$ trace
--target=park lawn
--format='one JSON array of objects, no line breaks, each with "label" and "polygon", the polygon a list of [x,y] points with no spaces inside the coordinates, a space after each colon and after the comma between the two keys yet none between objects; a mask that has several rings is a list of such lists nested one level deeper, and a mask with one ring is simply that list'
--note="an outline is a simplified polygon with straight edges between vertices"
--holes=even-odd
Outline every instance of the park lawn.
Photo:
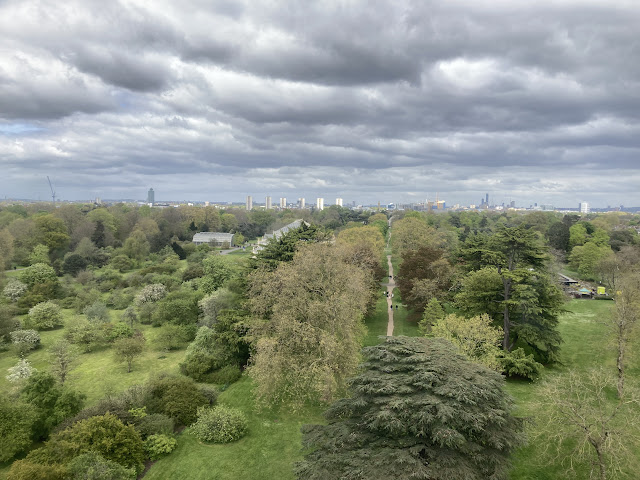
[{"label": "park lawn", "polygon": [[[400,291],[398,288],[394,288],[393,292],[394,318],[394,336],[419,336],[417,321],[410,319],[416,317],[414,314],[412,317],[411,313],[406,306],[402,304],[402,300]],[[395,309],[396,304],[399,305],[399,309]]]},{"label": "park lawn", "polygon": [[363,342],[363,346],[370,346],[379,344],[381,341],[380,336],[386,336],[388,321],[388,314],[387,297],[381,293],[376,303],[375,308],[365,319],[365,324],[367,328],[367,333]]},{"label": "park lawn", "polygon": [[235,480],[239,479],[268,480],[276,479],[281,480],[294,479],[292,467],[294,462],[301,460],[303,456],[300,428],[304,423],[322,423],[322,408],[311,408],[297,414],[287,411],[275,412],[267,410],[259,411],[255,408],[252,395],[252,381],[245,375],[241,380],[232,385],[219,396],[219,403],[241,409],[247,417],[249,424],[249,430],[247,436],[237,442],[221,445],[200,443],[187,429],[178,437],[178,447],[173,453],[155,463],[145,476],[145,480],[162,480],[172,478],[183,478],[193,480]]},{"label": "park lawn", "polygon": [[[613,302],[589,300],[572,300],[566,304],[567,312],[560,316],[559,331],[564,341],[561,348],[562,365],[546,368],[540,381],[533,383],[516,380],[507,380],[506,389],[516,400],[516,414],[523,417],[536,418],[544,418],[545,413],[540,405],[536,405],[537,394],[541,381],[568,369],[585,370],[601,366],[608,367],[615,375],[615,353],[606,340],[607,328],[603,321],[611,312],[614,306]],[[510,477],[511,480],[553,480],[565,477],[565,470],[558,461],[550,465],[539,460],[541,453],[550,440],[544,434],[537,438],[530,438],[527,446],[521,449],[514,455],[513,466]],[[638,359],[631,362],[627,378],[638,379]],[[578,468],[576,478],[589,478],[589,468],[585,465],[582,469]],[[569,453],[571,446],[567,446],[565,452]],[[634,478],[633,474],[627,478]]]},{"label": "park lawn", "polygon": [[[118,393],[135,384],[143,383],[151,374],[165,371],[172,373],[179,373],[179,363],[184,359],[185,349],[169,352],[160,352],[154,349],[154,339],[162,327],[156,328],[146,325],[135,324],[135,328],[142,331],[147,339],[147,347],[141,356],[134,360],[131,374],[127,372],[126,362],[117,362],[111,348],[103,348],[93,352],[80,354],[75,368],[71,371],[67,384],[72,388],[87,395],[86,405],[92,405],[108,393]],[[40,332],[41,338],[41,347],[29,354],[28,359],[37,370],[49,370],[48,347],[64,336],[64,327],[53,330]],[[6,372],[11,367],[17,363],[18,357],[10,350],[0,354],[0,372]],[[1,373],[0,378],[0,388],[5,389],[13,388],[10,382],[5,378],[6,373]],[[70,310],[62,310],[67,320],[75,314]]]}]

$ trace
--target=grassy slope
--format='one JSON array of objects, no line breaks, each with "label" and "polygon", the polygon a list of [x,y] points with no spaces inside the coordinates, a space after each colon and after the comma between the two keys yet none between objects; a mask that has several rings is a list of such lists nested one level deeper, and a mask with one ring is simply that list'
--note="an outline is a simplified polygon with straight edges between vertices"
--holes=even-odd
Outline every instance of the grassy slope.
[{"label": "grassy slope", "polygon": [[250,378],[244,377],[220,395],[218,402],[241,409],[247,416],[249,423],[249,434],[238,442],[224,445],[209,445],[201,443],[186,430],[178,437],[178,447],[176,451],[155,463],[144,478],[148,480],[187,478],[193,480],[234,480],[238,479],[267,480],[276,479],[280,480],[293,479],[292,464],[302,458],[302,451],[300,427],[306,423],[318,423],[322,421],[321,409],[313,409],[297,414],[284,411],[279,413],[269,411],[257,412],[253,404]]},{"label": "grassy slope", "polygon": [[[613,306],[613,302],[585,300],[573,300],[566,305],[568,312],[560,317],[559,330],[564,340],[561,353],[564,366],[545,369],[544,377],[553,375],[568,368],[583,370],[604,365],[614,367],[614,352],[608,348],[605,338],[607,329],[601,320],[609,314]],[[510,476],[511,480],[553,480],[564,477],[564,471],[557,463],[553,465],[541,464],[537,459],[546,442],[544,438],[530,439],[529,445],[518,452],[513,459],[513,468]],[[509,381],[506,388],[516,401],[518,415],[531,417],[544,416],[544,412],[537,409],[535,403],[539,383],[531,384],[527,382]],[[589,478],[588,469],[578,470],[578,478]],[[637,368],[628,370],[631,375],[637,376]]]}]

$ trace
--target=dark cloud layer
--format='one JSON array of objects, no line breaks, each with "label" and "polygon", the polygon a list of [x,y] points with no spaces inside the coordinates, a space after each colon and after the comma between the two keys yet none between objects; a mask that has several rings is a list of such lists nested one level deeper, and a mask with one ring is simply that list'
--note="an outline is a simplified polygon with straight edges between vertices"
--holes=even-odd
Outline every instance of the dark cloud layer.
[{"label": "dark cloud layer", "polygon": [[640,178],[640,44],[637,40],[640,6],[633,0],[524,1],[391,1],[262,2],[238,1],[66,1],[9,0],[0,3],[0,195],[12,197],[47,197],[46,174],[54,178],[62,198],[142,198],[150,185],[160,198],[240,201],[246,194],[313,198],[320,196],[363,202],[390,201],[420,201],[437,194],[451,203],[476,203],[486,191],[497,201],[572,205],[585,200],[597,205],[640,205],[635,186]]}]

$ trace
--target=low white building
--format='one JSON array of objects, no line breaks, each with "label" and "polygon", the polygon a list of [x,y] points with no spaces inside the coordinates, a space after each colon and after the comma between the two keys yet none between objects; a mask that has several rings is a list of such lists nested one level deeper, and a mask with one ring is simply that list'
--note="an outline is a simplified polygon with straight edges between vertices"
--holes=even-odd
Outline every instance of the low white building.
[{"label": "low white building", "polygon": [[304,223],[310,225],[302,219],[299,219],[281,228],[263,236],[258,241],[253,247],[252,251],[254,255],[265,248],[263,247],[268,244],[272,239],[278,240],[284,235],[291,230],[297,229]]}]

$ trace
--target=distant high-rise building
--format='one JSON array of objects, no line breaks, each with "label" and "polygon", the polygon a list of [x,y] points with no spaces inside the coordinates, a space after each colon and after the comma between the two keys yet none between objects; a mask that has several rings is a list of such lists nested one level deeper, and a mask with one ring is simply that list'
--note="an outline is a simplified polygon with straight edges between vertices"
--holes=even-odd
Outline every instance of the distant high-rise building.
[{"label": "distant high-rise building", "polygon": [[155,197],[153,188],[150,188],[148,192],[147,203],[153,204],[154,202],[155,204]]},{"label": "distant high-rise building", "polygon": [[252,211],[253,206],[252,199],[252,195],[251,197],[250,195],[246,197],[246,210],[250,211],[251,209]]},{"label": "distant high-rise building", "polygon": [[271,209],[272,207],[272,201],[271,196],[266,196],[266,200],[265,205],[266,209]]},{"label": "distant high-rise building", "polygon": [[580,213],[590,213],[590,207],[588,202],[582,202],[580,203],[579,204],[579,209]]},{"label": "distant high-rise building", "polygon": [[324,198],[320,197],[318,197],[316,201],[316,208],[319,210],[323,210],[324,208]]},{"label": "distant high-rise building", "polygon": [[485,198],[485,202],[488,206],[489,204],[489,193],[486,193]]},{"label": "distant high-rise building", "polygon": [[305,207],[305,199],[304,197],[300,197],[298,200],[298,205],[300,209],[304,209]]},{"label": "distant high-rise building", "polygon": [[341,198],[336,198],[336,205],[342,207],[343,205],[343,199]]},{"label": "distant high-rise building", "polygon": [[286,199],[286,197],[280,197],[280,208],[286,208],[287,204]]}]

